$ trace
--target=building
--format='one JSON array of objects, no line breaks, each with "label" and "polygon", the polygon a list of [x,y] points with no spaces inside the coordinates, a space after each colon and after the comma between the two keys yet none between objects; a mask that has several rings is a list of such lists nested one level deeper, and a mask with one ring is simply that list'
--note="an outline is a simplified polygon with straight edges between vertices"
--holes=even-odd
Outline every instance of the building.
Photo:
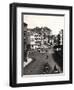
[{"label": "building", "polygon": [[59,32],[60,36],[60,45],[63,45],[63,30],[62,30]]},{"label": "building", "polygon": [[36,49],[40,47],[41,43],[41,37],[38,33],[34,32],[32,32],[34,33],[30,35],[30,43],[31,49]]},{"label": "building", "polygon": [[[30,41],[31,49],[44,48],[48,48],[49,44],[48,40],[49,42],[49,37],[48,36],[50,35],[50,31],[48,30],[46,29],[48,28],[34,28],[32,32],[32,30],[30,30],[31,35],[30,33]],[[37,30],[36,31],[36,29],[37,29]]]},{"label": "building", "polygon": [[44,48],[48,48],[50,43],[49,41],[50,35],[51,30],[49,28],[45,27],[40,27],[42,28],[37,27],[32,29],[27,28],[27,24],[25,22],[24,25],[24,40],[26,41],[23,41],[27,44],[23,46],[31,45],[30,46],[30,48],[33,49]]}]

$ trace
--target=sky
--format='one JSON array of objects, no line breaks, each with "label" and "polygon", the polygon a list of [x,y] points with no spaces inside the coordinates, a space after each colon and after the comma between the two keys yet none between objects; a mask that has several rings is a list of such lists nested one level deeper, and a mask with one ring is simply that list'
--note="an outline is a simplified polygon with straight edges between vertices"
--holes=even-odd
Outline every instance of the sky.
[{"label": "sky", "polygon": [[50,16],[40,15],[25,15],[24,13],[23,18],[23,22],[27,23],[29,25],[26,27],[30,28],[41,27],[45,27],[45,26],[51,29],[52,30],[52,34],[53,34],[57,35],[62,28],[64,31],[64,16],[54,16],[48,15]]}]

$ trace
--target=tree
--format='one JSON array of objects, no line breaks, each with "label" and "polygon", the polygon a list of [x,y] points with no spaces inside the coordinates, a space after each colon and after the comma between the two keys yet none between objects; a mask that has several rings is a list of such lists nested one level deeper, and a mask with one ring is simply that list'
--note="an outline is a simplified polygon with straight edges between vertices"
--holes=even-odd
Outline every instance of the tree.
[{"label": "tree", "polygon": [[36,27],[32,30],[35,32],[41,34],[41,28],[37,27]]},{"label": "tree", "polygon": [[45,33],[50,34],[52,30],[47,27],[42,28],[44,29],[44,32],[47,32]]}]

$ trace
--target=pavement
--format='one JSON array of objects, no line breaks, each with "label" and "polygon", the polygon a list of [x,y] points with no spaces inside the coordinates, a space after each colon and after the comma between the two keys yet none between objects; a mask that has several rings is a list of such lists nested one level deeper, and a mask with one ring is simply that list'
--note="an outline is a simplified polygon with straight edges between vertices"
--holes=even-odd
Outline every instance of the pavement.
[{"label": "pavement", "polygon": [[49,65],[50,69],[48,73],[49,74],[51,74],[54,69],[55,64],[56,66],[56,68],[60,71],[58,72],[62,73],[60,66],[56,63],[53,57],[53,53],[55,53],[53,48],[48,49],[48,52],[46,53],[40,53],[35,51],[30,53],[29,56],[29,58],[32,58],[34,60],[28,64],[28,65],[24,67],[24,75],[30,75],[39,74],[43,74],[44,71],[43,70],[45,64],[47,63]]}]

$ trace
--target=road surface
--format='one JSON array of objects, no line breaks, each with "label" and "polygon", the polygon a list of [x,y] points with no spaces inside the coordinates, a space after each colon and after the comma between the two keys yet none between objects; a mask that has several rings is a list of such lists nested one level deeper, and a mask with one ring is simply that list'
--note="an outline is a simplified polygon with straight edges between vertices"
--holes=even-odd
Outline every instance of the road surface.
[{"label": "road surface", "polygon": [[47,63],[49,65],[49,69],[50,68],[48,73],[51,74],[54,69],[55,64],[60,73],[62,72],[59,65],[56,63],[53,57],[53,56],[54,51],[52,47],[51,49],[49,49],[47,53],[43,53],[35,52],[30,53],[29,57],[35,59],[25,67],[24,68],[24,75],[28,75],[39,74],[43,74],[44,71],[43,70],[45,64]]}]

